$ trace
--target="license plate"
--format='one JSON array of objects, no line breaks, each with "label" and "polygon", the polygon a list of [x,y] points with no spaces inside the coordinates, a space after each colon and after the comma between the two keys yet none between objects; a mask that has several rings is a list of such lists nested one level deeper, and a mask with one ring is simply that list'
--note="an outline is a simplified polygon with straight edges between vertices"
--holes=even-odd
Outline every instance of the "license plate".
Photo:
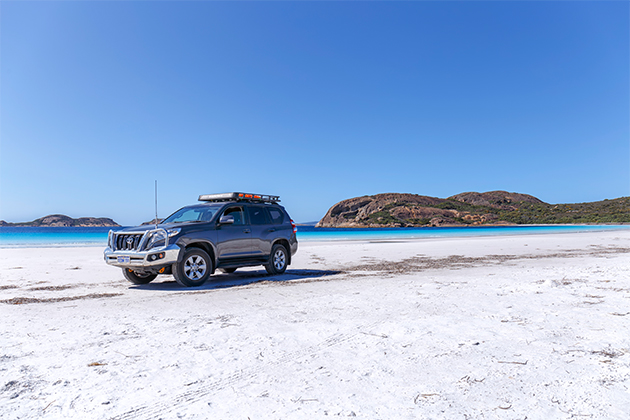
[{"label": "license plate", "polygon": [[129,263],[130,261],[130,257],[128,256],[118,256],[117,258],[117,262],[120,263]]}]

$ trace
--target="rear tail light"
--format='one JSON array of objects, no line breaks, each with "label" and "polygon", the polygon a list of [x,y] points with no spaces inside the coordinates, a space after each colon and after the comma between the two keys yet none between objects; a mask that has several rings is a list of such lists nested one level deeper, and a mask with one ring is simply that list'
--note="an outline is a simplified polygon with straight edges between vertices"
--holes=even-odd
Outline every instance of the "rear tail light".
[{"label": "rear tail light", "polygon": [[291,225],[293,229],[293,233],[297,233],[297,227],[294,222],[293,220],[290,220]]}]

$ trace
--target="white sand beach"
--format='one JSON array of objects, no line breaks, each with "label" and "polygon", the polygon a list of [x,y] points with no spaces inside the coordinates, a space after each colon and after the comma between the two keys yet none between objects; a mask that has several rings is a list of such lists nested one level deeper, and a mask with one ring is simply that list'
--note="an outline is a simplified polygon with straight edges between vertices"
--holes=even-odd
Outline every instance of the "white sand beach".
[{"label": "white sand beach", "polygon": [[216,275],[201,289],[182,289],[168,275],[142,287],[125,282],[119,270],[103,263],[101,247],[0,249],[0,419],[50,418],[135,419],[308,419],[356,417],[366,419],[628,419],[630,411],[630,232],[626,231],[394,241],[328,242],[302,243],[286,275],[265,277],[263,267]]}]

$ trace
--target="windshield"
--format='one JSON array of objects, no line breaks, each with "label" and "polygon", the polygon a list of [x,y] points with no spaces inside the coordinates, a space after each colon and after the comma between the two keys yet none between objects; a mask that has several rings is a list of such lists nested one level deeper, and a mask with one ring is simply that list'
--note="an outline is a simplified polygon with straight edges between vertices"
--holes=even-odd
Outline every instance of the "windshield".
[{"label": "windshield", "polygon": [[177,211],[162,221],[161,224],[174,223],[197,222],[203,222],[210,221],[215,214],[223,206],[219,205],[207,205],[203,204],[199,205],[185,207]]}]

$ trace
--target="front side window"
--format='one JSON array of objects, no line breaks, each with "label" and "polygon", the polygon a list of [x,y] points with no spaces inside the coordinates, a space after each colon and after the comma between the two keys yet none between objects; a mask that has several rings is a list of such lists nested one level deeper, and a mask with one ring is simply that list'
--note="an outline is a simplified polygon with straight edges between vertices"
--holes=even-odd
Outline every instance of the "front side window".
[{"label": "front side window", "polygon": [[225,216],[230,215],[234,217],[234,221],[233,225],[244,225],[245,223],[244,213],[242,208],[240,207],[231,207],[227,209],[226,209],[224,213]]}]

